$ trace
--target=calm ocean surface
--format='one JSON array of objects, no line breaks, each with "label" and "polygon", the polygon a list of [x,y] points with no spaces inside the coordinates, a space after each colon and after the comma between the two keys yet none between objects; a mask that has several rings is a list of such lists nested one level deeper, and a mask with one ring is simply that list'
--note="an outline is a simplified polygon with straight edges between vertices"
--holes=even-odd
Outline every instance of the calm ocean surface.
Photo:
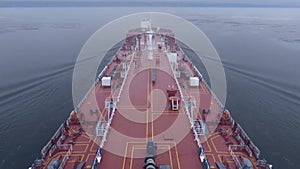
[{"label": "calm ocean surface", "polygon": [[15,169],[27,168],[40,153],[40,151],[72,109],[72,72],[75,61],[81,48],[90,35],[106,23],[121,16],[137,12],[154,11],[166,12],[180,16],[190,21],[200,28],[210,39],[215,46],[225,67],[227,79],[227,106],[235,118],[243,127],[254,142],[263,152],[263,156],[277,168],[297,169],[300,165],[300,67],[300,10],[284,8],[145,8],[113,7],[98,8],[0,8],[0,164],[0,168]]}]

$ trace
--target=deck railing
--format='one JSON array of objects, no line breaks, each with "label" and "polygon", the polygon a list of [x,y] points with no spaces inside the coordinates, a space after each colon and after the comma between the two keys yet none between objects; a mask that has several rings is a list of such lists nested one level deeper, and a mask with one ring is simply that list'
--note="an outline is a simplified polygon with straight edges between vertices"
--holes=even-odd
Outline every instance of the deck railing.
[{"label": "deck railing", "polygon": [[[107,65],[111,64],[113,61],[115,57],[112,57],[112,58],[108,63],[102,70],[97,77],[95,83],[94,81],[90,88],[84,96],[77,106],[77,109],[81,108],[80,107],[87,98],[88,95],[91,91],[101,79],[106,71],[107,71],[108,67]],[[122,47],[120,47],[117,52],[117,54],[120,52],[121,48]]]},{"label": "deck railing", "polygon": [[45,145],[41,151],[42,158],[45,158],[48,152],[49,157],[50,155],[51,157],[56,149],[56,145],[52,143],[52,139],[54,141],[59,139],[60,136],[64,129],[64,124],[61,124],[60,126],[55,133],[51,138],[47,144]]},{"label": "deck railing", "polygon": [[[181,99],[183,101],[186,113],[188,117],[189,123],[190,121],[191,128],[193,132],[194,136],[194,140],[195,140],[197,144],[199,149],[203,149],[202,145],[201,144],[200,138],[199,138],[196,130],[194,125],[194,121],[192,116],[191,113],[192,110],[189,110],[189,107],[192,107],[189,102],[189,96],[183,96],[183,95],[180,84],[179,83],[174,70],[173,69],[172,65],[169,60],[169,62],[175,81],[178,88]],[[204,167],[209,168],[208,160],[207,159],[204,152],[199,155],[199,158],[203,166],[206,166]]]},{"label": "deck railing", "polygon": [[184,96],[183,95],[180,84],[179,83],[174,70],[173,69],[172,65],[169,59],[169,64],[171,68],[173,75],[174,78],[179,91],[179,92],[181,99],[185,106],[186,113],[188,117],[191,127],[192,130],[194,134],[195,140],[196,141],[199,148],[201,147],[202,149],[202,147],[201,143],[194,126],[194,120],[192,118],[190,111],[186,105],[187,101],[186,101]]},{"label": "deck railing", "polygon": [[193,68],[196,73],[197,73],[198,77],[200,77],[198,76],[202,77],[202,81],[206,87],[212,95],[213,97],[221,108],[222,111],[224,108],[224,106],[215,94],[211,88],[203,77],[201,73],[199,71],[196,66],[193,65]]},{"label": "deck railing", "polygon": [[[205,85],[208,89],[209,91],[213,96],[213,97],[217,102],[221,108],[222,109],[224,109],[224,105],[223,105],[215,94],[211,89],[210,87],[205,80],[200,72],[194,64],[193,67],[193,68],[196,73],[197,73],[198,77],[201,77],[202,80]],[[183,50],[182,49],[181,47],[180,49],[180,53],[181,51],[182,55],[187,56]],[[187,62],[192,63],[190,59],[188,57],[184,57],[189,61]]]},{"label": "deck railing", "polygon": [[[64,124],[61,124],[57,131],[55,133],[50,140],[43,148],[41,151],[41,153],[42,159],[38,159],[35,161],[43,161],[46,157],[47,153],[50,156],[52,156],[56,149],[58,148],[56,144],[53,144],[51,140],[54,139],[52,138],[58,139],[58,138],[61,134],[62,130],[64,126]],[[80,108],[80,107],[87,98],[88,95],[100,80],[106,70],[107,70],[108,66],[105,66],[102,71],[101,71],[97,77],[97,79],[93,83],[88,91],[84,96],[81,101],[77,104],[75,111],[76,113]],[[64,158],[65,160],[64,164],[67,161],[70,155],[72,150],[72,148],[71,146],[67,153],[69,156]],[[113,60],[116,57],[112,57],[108,64],[111,64]],[[122,47],[120,47],[117,52],[117,54],[120,52],[121,48]],[[69,116],[66,120],[67,123],[69,118]],[[113,110],[112,116],[114,115],[114,111]],[[34,167],[35,162],[32,164]],[[60,167],[60,169],[62,168],[64,167]],[[136,51],[136,48],[135,49]]]},{"label": "deck railing", "polygon": [[77,109],[80,109],[81,106],[87,98],[88,96],[95,87],[98,82],[100,81],[101,77],[103,77],[104,72],[107,70],[108,66],[105,66],[104,68],[98,76],[95,82],[94,81],[90,88],[79,103],[78,102]]},{"label": "deck railing", "polygon": [[[243,138],[244,139],[249,139],[250,143],[248,148],[250,148],[250,150],[246,150],[250,156],[251,154],[252,156],[252,151],[254,154],[256,159],[260,159],[260,151],[254,144],[240,125],[238,125],[238,127],[241,131],[241,135]],[[209,91],[212,95],[213,97],[221,108],[222,111],[223,109],[224,111],[225,107],[220,101],[211,88],[205,80],[200,72],[194,64],[193,67],[193,68],[196,74],[200,77],[202,77],[202,80],[204,84]],[[187,56],[181,48],[180,49],[181,53],[185,56]],[[186,57],[189,63],[192,63],[190,59],[187,57]],[[234,122],[233,118],[231,118],[232,122]]]},{"label": "deck railing", "polygon": [[64,169],[66,163],[68,159],[69,159],[73,149],[72,146],[73,145],[62,145],[62,148],[66,148],[69,147],[69,148],[60,165],[58,169]]},{"label": "deck railing", "polygon": [[[118,102],[120,99],[120,97],[124,87],[125,83],[126,82],[128,73],[132,64],[135,53],[135,50],[131,55],[131,59],[127,69],[125,73],[125,74],[122,84],[120,88],[120,90],[117,96]],[[136,48],[135,49],[136,51]]]},{"label": "deck railing", "polygon": [[240,135],[242,138],[244,144],[244,140],[248,140],[250,141],[249,146],[250,150],[253,151],[254,154],[256,159],[260,159],[260,151],[254,144],[246,133],[240,125],[238,123],[237,128],[238,129],[240,130]]},{"label": "deck railing", "polygon": [[[101,142],[99,146],[98,150],[102,150],[106,141],[107,141],[107,135],[112,121],[115,114],[116,107],[115,105],[112,109],[110,117],[107,122],[107,125],[103,135],[102,138]],[[117,102],[119,102],[121,94],[123,90],[123,88],[127,79],[127,76],[129,71],[132,64],[133,59],[135,54],[136,48],[135,48],[133,53],[132,53],[130,62],[126,71],[126,73],[122,83],[121,87],[117,96]],[[96,169],[98,166],[102,158],[102,153],[98,153],[98,151],[97,150],[96,156],[93,162],[92,169]]]},{"label": "deck railing", "polygon": [[237,156],[236,156],[234,152],[237,148],[237,145],[229,145],[229,148],[228,149],[233,160],[235,164],[238,169],[242,169],[242,167]]}]

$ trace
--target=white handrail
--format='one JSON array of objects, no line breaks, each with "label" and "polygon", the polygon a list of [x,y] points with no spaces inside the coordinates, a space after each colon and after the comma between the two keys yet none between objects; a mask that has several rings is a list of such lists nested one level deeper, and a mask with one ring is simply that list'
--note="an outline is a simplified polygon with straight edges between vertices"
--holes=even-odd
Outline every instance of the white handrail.
[{"label": "white handrail", "polygon": [[68,150],[68,151],[64,157],[58,169],[64,169],[64,167],[67,161],[70,157],[72,151],[73,149],[71,144],[70,147]]},{"label": "white handrail", "polygon": [[[189,112],[188,107],[185,106],[186,113],[188,117],[189,121],[191,125],[191,128],[193,131],[195,139],[199,148],[203,148],[202,147],[200,140],[194,127],[193,119],[192,118],[190,114],[190,110]],[[182,91],[177,78],[174,71],[170,61],[168,57],[169,63],[169,64],[171,68],[176,84],[178,88],[181,99],[185,104],[186,102],[183,96]]]},{"label": "white handrail", "polygon": [[97,78],[96,82],[93,82],[93,83],[88,91],[84,96],[80,102],[78,103],[77,108],[81,108],[80,107],[84,102],[87,98],[88,96],[88,95],[96,85],[99,81],[101,76],[102,76],[107,69],[108,66],[105,66],[101,72],[97,77]]},{"label": "white handrail", "polygon": [[[119,94],[117,96],[117,100],[119,101],[123,88],[127,78],[127,76],[131,66],[135,53],[135,50],[131,55],[131,59],[127,70],[126,71],[122,84],[120,88]],[[135,49],[136,51],[136,48]]]},{"label": "white handrail", "polygon": [[[222,109],[224,109],[224,106],[220,101],[213,91],[207,83],[203,77],[202,80],[206,87],[212,95],[213,97],[219,105],[221,108]],[[202,76],[202,75],[199,71],[196,66],[193,65],[193,69],[197,72],[198,76]]]},{"label": "white handrail", "polygon": [[[102,137],[101,144],[100,142],[99,148],[101,149],[103,148],[105,143],[107,140],[107,135],[112,121],[115,114],[116,106],[114,106],[112,110],[112,112],[110,118],[108,120],[106,128]],[[122,92],[124,85],[126,81],[127,76],[132,63],[133,57],[134,59],[135,52],[135,51],[134,51],[131,56],[131,61],[130,59],[129,67],[126,71],[126,73],[121,86],[119,92],[117,96],[117,101],[116,101],[118,104],[120,96]],[[102,154],[97,154],[94,160],[95,161],[96,161],[96,159],[99,164],[101,159]],[[94,166],[91,167],[94,168]],[[136,48],[134,49],[136,50]],[[98,158],[99,160],[97,160]]]},{"label": "white handrail", "polygon": [[242,167],[237,157],[233,151],[234,148],[237,148],[232,145],[229,145],[229,148],[228,149],[233,160],[234,160],[235,164],[238,169],[241,169]]}]

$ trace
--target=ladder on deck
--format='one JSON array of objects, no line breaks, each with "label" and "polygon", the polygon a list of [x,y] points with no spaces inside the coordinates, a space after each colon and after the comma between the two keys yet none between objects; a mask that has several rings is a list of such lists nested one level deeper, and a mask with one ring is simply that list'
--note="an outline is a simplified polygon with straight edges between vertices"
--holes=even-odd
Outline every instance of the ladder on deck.
[{"label": "ladder on deck", "polygon": [[172,99],[171,104],[172,102],[172,110],[178,110],[179,108],[179,103],[178,99]]}]

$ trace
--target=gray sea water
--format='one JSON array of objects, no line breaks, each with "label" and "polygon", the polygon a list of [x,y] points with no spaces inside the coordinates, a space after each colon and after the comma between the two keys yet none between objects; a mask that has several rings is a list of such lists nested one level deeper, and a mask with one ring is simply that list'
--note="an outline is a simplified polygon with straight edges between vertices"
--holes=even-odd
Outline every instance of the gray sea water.
[{"label": "gray sea water", "polygon": [[261,150],[263,156],[277,168],[284,168],[295,169],[300,167],[300,111],[300,10],[296,8],[181,8],[108,7],[103,8],[0,8],[0,168],[18,169],[27,168],[40,153],[40,151],[72,109],[71,87],[73,66],[81,48],[90,35],[106,23],[121,16],[137,12],[154,11],[166,12],[180,16],[190,21],[200,28],[210,39],[215,46],[225,67],[228,88],[226,107],[230,109],[236,121],[240,123],[254,142]]}]

